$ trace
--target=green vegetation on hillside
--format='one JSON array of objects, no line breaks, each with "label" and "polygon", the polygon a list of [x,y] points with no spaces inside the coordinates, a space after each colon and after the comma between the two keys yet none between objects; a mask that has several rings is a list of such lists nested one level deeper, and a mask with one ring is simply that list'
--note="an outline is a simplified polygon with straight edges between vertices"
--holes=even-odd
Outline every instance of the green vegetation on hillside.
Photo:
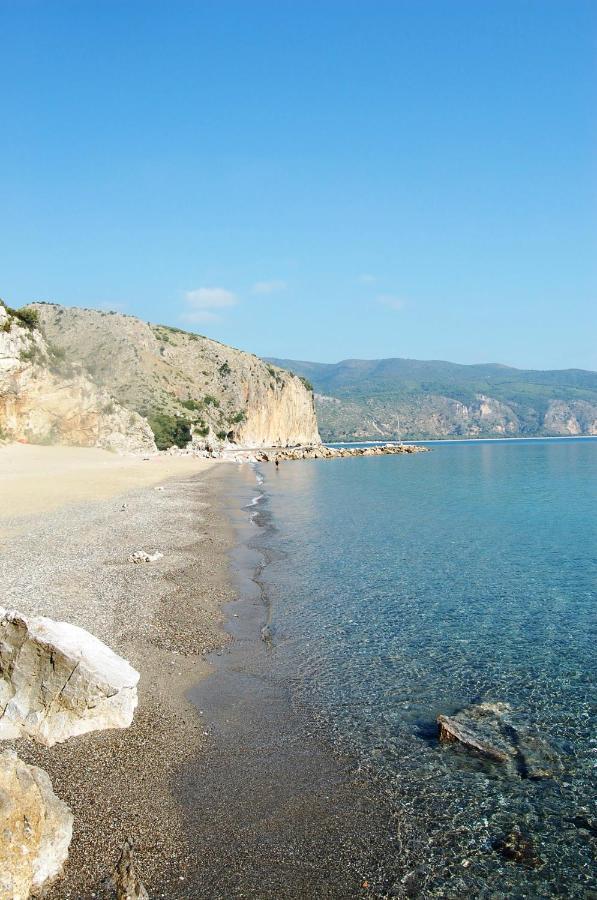
[{"label": "green vegetation on hillside", "polygon": [[190,423],[187,419],[176,417],[162,412],[152,411],[145,414],[153,433],[158,450],[165,450],[172,446],[185,447],[190,441],[192,437]]},{"label": "green vegetation on hillside", "polygon": [[495,364],[479,365],[460,365],[442,361],[424,361],[404,359],[366,360],[346,360],[336,364],[321,364],[303,361],[273,359],[268,361],[295,371],[318,392],[317,409],[321,435],[327,440],[440,437],[445,436],[481,436],[573,433],[578,428],[581,433],[590,433],[597,422],[597,373],[583,370],[545,371],[521,370]]},{"label": "green vegetation on hillside", "polygon": [[[16,319],[20,325],[22,325],[31,330],[39,328],[39,315],[37,310],[27,307],[16,309],[10,307],[0,299],[0,303],[5,309],[9,316]],[[10,319],[8,319],[5,325],[5,330],[9,330],[10,326]]]}]

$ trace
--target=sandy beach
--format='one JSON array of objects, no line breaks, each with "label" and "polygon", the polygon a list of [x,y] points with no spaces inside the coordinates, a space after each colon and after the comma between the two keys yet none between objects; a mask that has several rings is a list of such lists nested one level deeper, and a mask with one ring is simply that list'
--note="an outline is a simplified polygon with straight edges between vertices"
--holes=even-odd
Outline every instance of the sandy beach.
[{"label": "sandy beach", "polygon": [[[49,773],[56,793],[70,805],[75,817],[74,836],[65,873],[47,895],[55,899],[110,896],[105,882],[117,859],[120,845],[129,835],[137,846],[138,864],[151,897],[186,898],[185,881],[198,865],[189,845],[180,806],[170,792],[172,778],[208,739],[201,717],[185,698],[185,691],[210,669],[204,654],[226,641],[221,628],[221,604],[234,596],[229,582],[227,553],[233,539],[230,527],[218,510],[217,495],[238,467],[195,460],[160,457],[149,459],[119,457],[100,450],[12,445],[0,449],[0,569],[3,588],[1,604],[29,614],[42,614],[84,627],[130,661],[140,673],[139,706],[132,726],[128,730],[92,733],[46,749],[24,739],[12,744],[23,760],[39,765]],[[159,549],[165,556],[156,564],[134,565],[127,562],[128,555],[136,549]]]},{"label": "sandy beach", "polygon": [[37,515],[75,503],[101,501],[135,489],[157,484],[167,478],[203,473],[213,465],[213,461],[188,457],[169,457],[164,455],[138,456],[122,456],[95,448],[11,444],[0,447],[0,528],[8,518],[12,523],[23,517]]}]

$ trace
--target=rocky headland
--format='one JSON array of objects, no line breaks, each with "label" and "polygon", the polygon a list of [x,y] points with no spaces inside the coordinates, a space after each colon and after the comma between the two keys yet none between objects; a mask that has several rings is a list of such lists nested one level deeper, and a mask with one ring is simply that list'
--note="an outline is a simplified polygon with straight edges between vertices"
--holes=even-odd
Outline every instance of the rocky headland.
[{"label": "rocky headland", "polygon": [[26,307],[38,316],[40,328],[47,341],[70,361],[81,366],[91,379],[123,406],[146,418],[153,430],[158,447],[163,450],[172,444],[184,446],[192,439],[254,447],[277,445],[316,444],[320,442],[312,391],[303,378],[254,356],[200,335],[169,326],[150,324],[132,316],[43,303]]}]

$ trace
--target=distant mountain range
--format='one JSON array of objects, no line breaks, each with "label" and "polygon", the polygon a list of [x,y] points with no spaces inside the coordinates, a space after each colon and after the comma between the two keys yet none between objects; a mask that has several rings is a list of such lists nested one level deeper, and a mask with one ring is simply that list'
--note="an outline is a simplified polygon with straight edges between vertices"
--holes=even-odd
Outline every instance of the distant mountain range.
[{"label": "distant mountain range", "polygon": [[555,435],[597,435],[597,372],[576,369],[539,371],[518,369],[496,364],[462,365],[441,361],[427,361],[393,358],[377,360],[345,360],[333,365],[285,359],[268,359],[271,363],[290,370],[308,380],[314,387],[320,432],[324,440],[348,440],[373,439]]}]

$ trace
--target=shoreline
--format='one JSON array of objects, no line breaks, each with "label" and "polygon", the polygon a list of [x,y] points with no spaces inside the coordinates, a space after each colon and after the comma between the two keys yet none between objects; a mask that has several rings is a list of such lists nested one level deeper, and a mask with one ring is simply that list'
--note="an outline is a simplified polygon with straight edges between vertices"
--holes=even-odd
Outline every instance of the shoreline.
[{"label": "shoreline", "polygon": [[417,438],[389,439],[383,441],[369,440],[363,440],[347,442],[337,441],[324,441],[324,444],[334,447],[338,446],[342,447],[367,446],[371,445],[382,446],[394,443],[405,446],[414,446],[441,443],[468,443],[473,444],[500,442],[505,443],[520,442],[524,441],[531,442],[556,441],[597,440],[597,434],[584,435],[543,435],[500,437],[478,437],[464,436],[460,438],[456,437]]},{"label": "shoreline", "polygon": [[[0,519],[0,576],[5,586],[4,606],[79,624],[104,641],[140,671],[139,705],[129,729],[89,733],[48,749],[27,741],[5,742],[26,762],[42,767],[50,777],[56,794],[70,806],[76,820],[64,875],[45,892],[48,900],[108,899],[113,896],[107,883],[126,838],[135,844],[137,870],[151,897],[179,900],[202,897],[341,897],[361,895],[365,882],[369,896],[382,896],[379,857],[394,854],[393,836],[366,779],[358,775],[353,758],[342,752],[293,704],[289,685],[276,680],[270,666],[277,643],[260,638],[267,613],[259,572],[266,562],[260,540],[268,526],[267,485],[258,467],[192,459],[194,465],[167,478],[150,476],[123,492],[121,481],[95,489],[95,497],[61,493],[62,505],[25,516]],[[160,550],[165,556],[156,564],[130,565],[126,558],[135,549]]]},{"label": "shoreline", "polygon": [[270,622],[271,608],[262,574],[269,561],[268,532],[276,527],[267,508],[267,483],[258,467],[249,468],[257,477],[227,505],[239,540],[229,553],[238,597],[224,606],[224,629],[230,638],[223,651],[210,654],[211,674],[190,688],[188,696],[204,716],[209,728],[208,744],[179,782],[179,796],[192,810],[198,857],[210,860],[210,869],[196,872],[195,889],[187,897],[252,897],[291,900],[313,897],[344,898],[365,895],[382,897],[390,887],[384,861],[396,854],[396,836],[379,796],[373,796],[371,781],[359,772],[357,758],[336,746],[331,735],[323,733],[305,711],[295,705],[291,683],[281,678],[275,667],[275,656],[279,652],[276,635],[262,630]]}]

